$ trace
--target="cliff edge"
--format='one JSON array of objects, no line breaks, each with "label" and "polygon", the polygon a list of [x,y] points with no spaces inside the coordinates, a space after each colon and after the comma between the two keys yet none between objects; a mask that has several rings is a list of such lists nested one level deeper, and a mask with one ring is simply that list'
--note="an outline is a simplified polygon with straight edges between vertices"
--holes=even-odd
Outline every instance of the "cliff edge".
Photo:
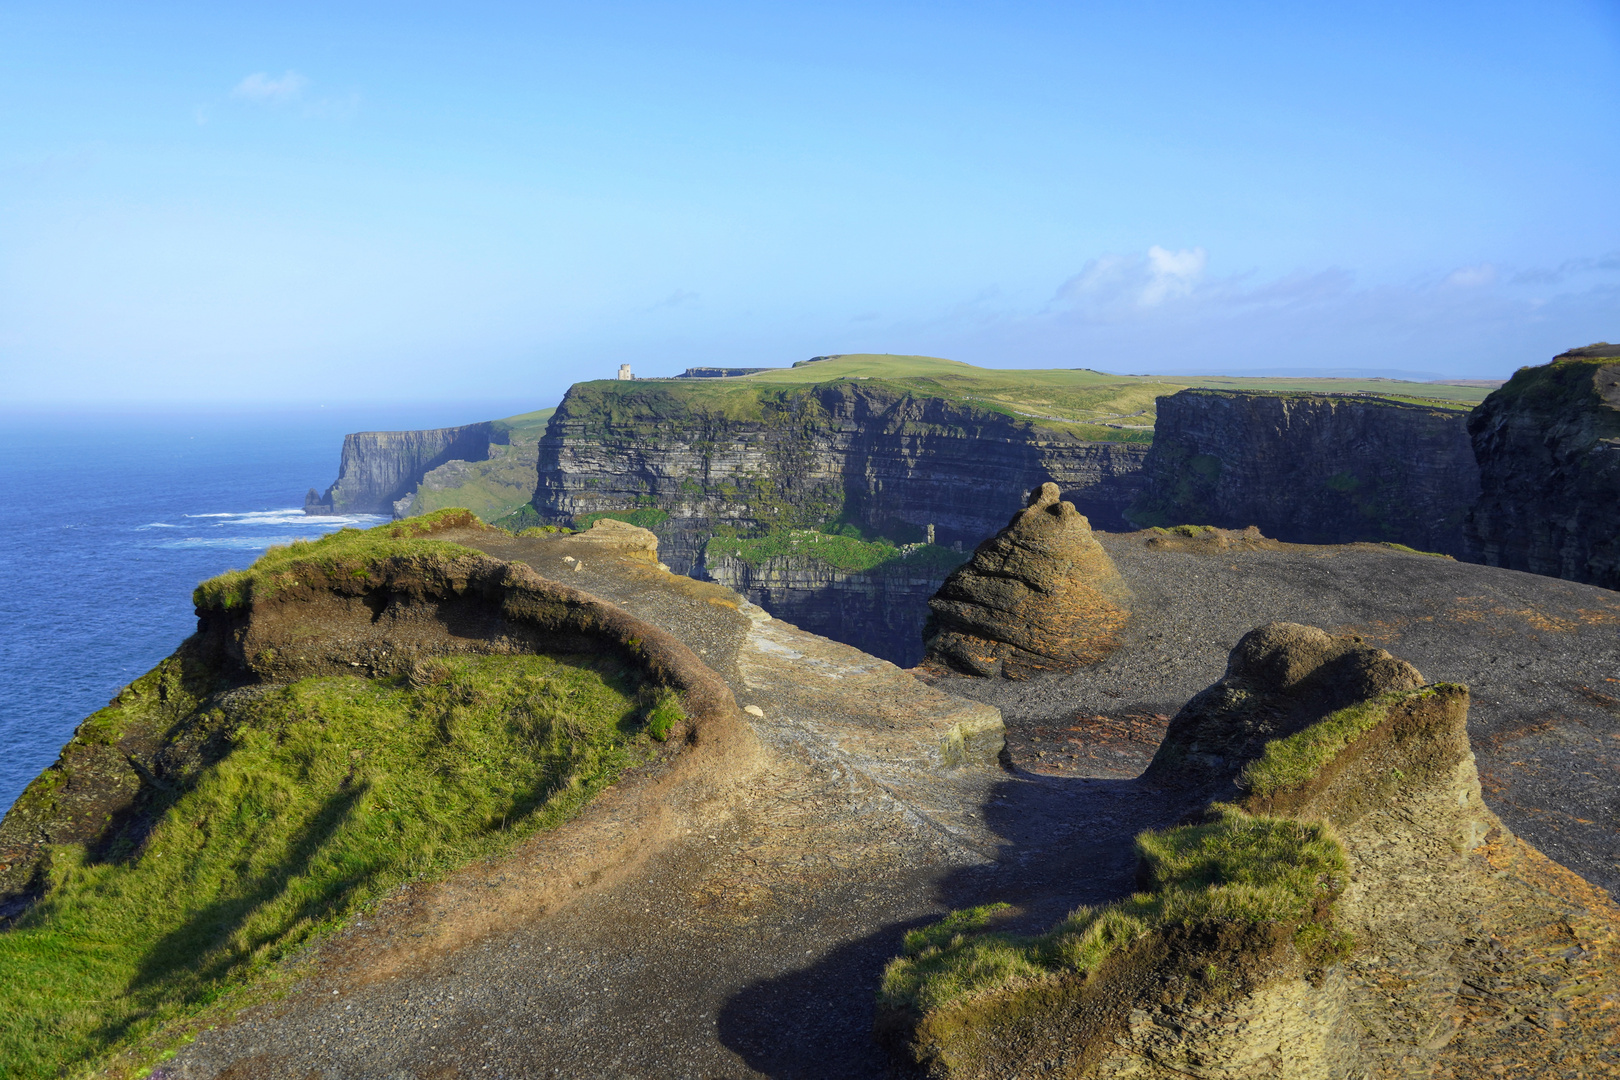
[{"label": "cliff edge", "polygon": [[1466,524],[1482,562],[1614,588],[1620,588],[1620,346],[1601,343],[1561,354],[1549,364],[1520,370],[1471,415],[1468,426],[1481,473],[1481,493]]}]

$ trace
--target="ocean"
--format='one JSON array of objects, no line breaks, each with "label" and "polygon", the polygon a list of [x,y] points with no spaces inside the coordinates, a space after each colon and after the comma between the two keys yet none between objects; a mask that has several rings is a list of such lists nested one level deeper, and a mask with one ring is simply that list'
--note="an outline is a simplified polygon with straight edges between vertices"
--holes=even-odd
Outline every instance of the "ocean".
[{"label": "ocean", "polygon": [[78,723],[168,654],[196,628],[190,594],[196,583],[226,570],[246,566],[269,546],[318,536],[344,525],[370,526],[387,520],[379,516],[308,518],[300,511],[307,488],[325,489],[336,476],[343,434],[353,431],[414,429],[464,423],[523,411],[507,402],[485,408],[462,406],[241,413],[198,412],[161,415],[0,415],[0,491],[9,510],[0,520],[0,808],[8,808],[28,783],[51,763]]}]

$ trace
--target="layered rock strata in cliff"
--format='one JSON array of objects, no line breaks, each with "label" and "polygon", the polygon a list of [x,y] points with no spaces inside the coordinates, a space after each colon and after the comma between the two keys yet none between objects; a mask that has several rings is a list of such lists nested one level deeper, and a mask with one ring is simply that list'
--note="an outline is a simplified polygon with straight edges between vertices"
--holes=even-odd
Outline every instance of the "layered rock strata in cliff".
[{"label": "layered rock strata in cliff", "polygon": [[1015,515],[1006,527],[978,547],[970,561],[951,574],[929,602],[931,616],[925,633],[928,658],[972,674],[1023,677],[1043,671],[1068,671],[1102,659],[1117,648],[1129,614],[1130,592],[1106,552],[1094,538],[1088,520],[1069,502],[1061,500],[1058,485],[1047,482],[1032,495],[1028,507]]},{"label": "layered rock strata in cliff", "polygon": [[1471,416],[1468,427],[1481,473],[1481,492],[1467,525],[1482,562],[1620,589],[1620,346],[1602,344],[1566,352],[1549,364],[1520,370],[1505,386],[1491,395]]},{"label": "layered rock strata in cliff", "polygon": [[1050,479],[1102,526],[1123,526],[1122,511],[1134,495],[1145,447],[1139,443],[1091,442],[1005,414],[882,386],[846,381],[803,387],[736,386],[721,400],[697,379],[689,383],[579,383],[570,389],[541,442],[535,509],[550,523],[570,525],[579,514],[655,506],[671,516],[657,527],[664,559],[680,573],[692,572],[709,537],[727,528],[748,534],[776,527],[806,527],[837,519],[861,523],[866,531],[903,541],[920,540],[930,524],[939,543],[975,544],[1007,519],[1030,489]]},{"label": "layered rock strata in cliff", "polygon": [[[1579,1069],[1612,1066],[1612,1019],[1601,996],[1582,985],[1611,962],[1616,927],[1614,906],[1510,835],[1484,803],[1466,731],[1468,691],[1459,685],[1426,686],[1415,668],[1359,640],[1293,624],[1271,624],[1249,633],[1233,651],[1227,675],[1180,711],[1146,779],[1167,790],[1190,790],[1215,799],[1201,822],[1139,837],[1141,893],[1102,910],[1082,909],[1038,939],[988,932],[983,914],[954,915],[962,931],[919,930],[886,976],[878,1027],[900,1054],[940,1080],[1031,1075],[1141,1080],[1190,1076],[1343,1080],[1362,1077],[1471,1074],[1579,1075]],[[1514,1028],[1528,1017],[1560,1037],[1550,1060]],[[1559,953],[1594,960],[1579,973],[1559,968]],[[1535,980],[1509,975],[1521,961],[1537,967]],[[998,979],[991,958],[1014,975]],[[1596,981],[1612,988],[1612,969]]]},{"label": "layered rock strata in cliff", "polygon": [[427,473],[451,461],[482,461],[488,458],[491,441],[504,441],[504,435],[488,422],[455,427],[414,431],[352,433],[344,438],[338,479],[321,495],[312,490],[307,494],[304,509],[307,514],[394,514],[396,502],[409,498]]},{"label": "layered rock strata in cliff", "polygon": [[1395,542],[1421,550],[1464,556],[1468,549],[1463,526],[1481,490],[1466,411],[1368,396],[1253,392],[1191,389],[1158,399],[1156,435],[1144,465],[1142,493],[1126,513],[1137,526],[1214,525],[1229,528],[1258,527],[1268,536],[1295,543]]},{"label": "layered rock strata in cliff", "polygon": [[797,556],[770,557],[755,564],[734,556],[710,553],[703,564],[708,579],[735,590],[766,610],[813,633],[830,637],[902,667],[913,667],[923,656],[922,629],[928,613],[928,602],[940,586],[942,573],[922,564],[912,567],[903,558],[868,571],[843,570],[822,560]]}]

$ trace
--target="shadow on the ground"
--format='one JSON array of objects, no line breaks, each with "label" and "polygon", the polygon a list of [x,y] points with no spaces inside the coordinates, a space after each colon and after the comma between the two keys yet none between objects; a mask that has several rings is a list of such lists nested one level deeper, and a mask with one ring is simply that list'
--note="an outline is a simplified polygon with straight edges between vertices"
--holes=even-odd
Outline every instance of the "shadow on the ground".
[{"label": "shadow on the ground", "polygon": [[[986,823],[1003,841],[994,864],[957,869],[938,878],[928,900],[947,910],[1004,900],[1020,910],[1006,928],[1022,932],[1042,932],[1076,906],[1106,904],[1133,892],[1137,862],[1133,840],[1143,829],[1167,826],[1183,816],[1196,799],[1134,780],[1052,777],[1017,769],[994,787],[984,807]],[[817,1078],[908,1078],[912,1075],[884,1051],[873,1036],[875,997],[884,967],[899,952],[905,931],[935,920],[925,917],[891,924],[835,950],[813,966],[752,984],[733,996],[720,1010],[718,1038],[754,1069],[778,1080]]]}]

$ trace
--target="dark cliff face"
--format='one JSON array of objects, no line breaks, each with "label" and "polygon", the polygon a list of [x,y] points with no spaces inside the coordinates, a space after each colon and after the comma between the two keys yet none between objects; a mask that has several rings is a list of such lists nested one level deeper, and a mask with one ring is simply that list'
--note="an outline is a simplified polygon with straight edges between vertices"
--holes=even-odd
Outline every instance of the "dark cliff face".
[{"label": "dark cliff face", "polygon": [[1482,561],[1494,565],[1620,589],[1620,356],[1620,346],[1602,345],[1565,353],[1550,364],[1521,370],[1477,409],[1468,424],[1481,473],[1481,495],[1467,526]]},{"label": "dark cliff face", "polygon": [[1192,389],[1159,399],[1155,440],[1145,462],[1143,492],[1127,514],[1139,526],[1197,524],[1236,528],[1257,525],[1266,535],[1291,542],[1329,544],[1378,540],[1461,556],[1469,552],[1463,526],[1481,488],[1465,411],[1372,397],[1232,392]]},{"label": "dark cliff face", "polygon": [[679,573],[695,569],[708,536],[728,528],[746,532],[843,520],[897,540],[920,540],[930,524],[940,544],[976,544],[1022,506],[1025,492],[1050,479],[1101,528],[1124,528],[1123,510],[1135,493],[1144,445],[1089,442],[1003,414],[888,387],[846,381],[809,387],[739,386],[724,396],[687,393],[688,386],[659,383],[581,383],[570,389],[540,444],[539,483],[533,503],[544,519],[562,525],[593,511],[656,507],[671,515],[658,529],[663,557]]},{"label": "dark cliff face", "polygon": [[353,433],[345,436],[338,480],[318,498],[312,490],[305,500],[306,514],[334,514],[353,513],[392,514],[395,502],[409,497],[427,472],[451,460],[482,461],[488,458],[491,441],[504,441],[502,434],[487,422],[457,427],[414,431]]},{"label": "dark cliff face", "polygon": [[810,631],[848,644],[902,667],[913,667],[923,658],[923,631],[929,600],[940,585],[944,573],[924,567],[912,569],[901,565],[864,572],[843,571],[818,560],[794,557],[772,558],[756,566],[735,557],[719,556],[705,560],[707,577],[740,593],[769,612]]}]

